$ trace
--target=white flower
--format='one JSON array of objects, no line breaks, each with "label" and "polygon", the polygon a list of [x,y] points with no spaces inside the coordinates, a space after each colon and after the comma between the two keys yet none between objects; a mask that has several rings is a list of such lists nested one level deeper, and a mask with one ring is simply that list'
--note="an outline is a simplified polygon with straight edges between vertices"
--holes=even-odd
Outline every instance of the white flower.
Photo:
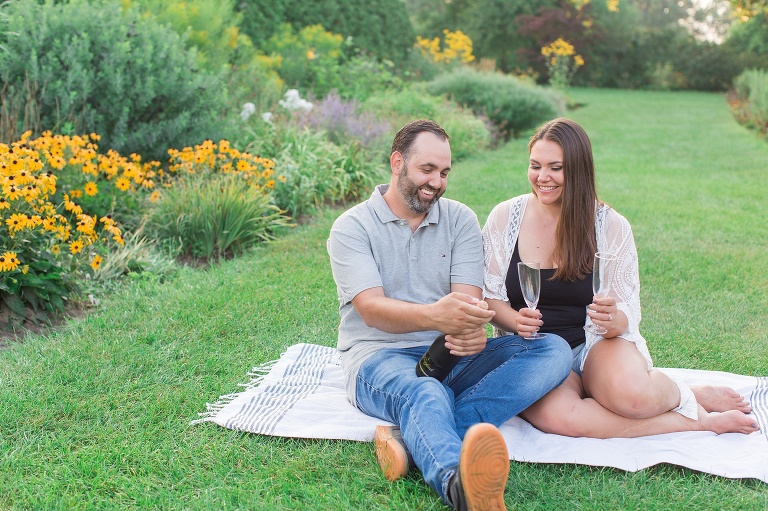
[{"label": "white flower", "polygon": [[273,116],[273,113],[271,112],[265,112],[261,114],[262,119],[267,123],[269,123],[271,124]]},{"label": "white flower", "polygon": [[295,111],[300,110],[308,112],[313,108],[312,103],[301,98],[297,89],[289,89],[285,94],[283,99],[278,102],[280,106],[290,111]]},{"label": "white flower", "polygon": [[243,105],[243,108],[240,114],[241,117],[243,121],[246,121],[251,115],[255,113],[256,109],[255,105],[252,103],[248,102]]}]

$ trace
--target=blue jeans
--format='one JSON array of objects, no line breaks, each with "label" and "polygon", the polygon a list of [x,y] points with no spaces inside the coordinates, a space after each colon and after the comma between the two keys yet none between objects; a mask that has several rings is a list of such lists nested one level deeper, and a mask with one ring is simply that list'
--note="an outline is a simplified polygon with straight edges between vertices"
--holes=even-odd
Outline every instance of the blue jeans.
[{"label": "blue jeans", "polygon": [[446,502],[448,481],[458,465],[462,439],[470,425],[485,422],[498,426],[522,411],[565,380],[571,369],[573,355],[567,343],[558,336],[548,333],[546,338],[538,341],[527,341],[516,335],[489,339],[486,348],[478,354],[463,358],[443,382],[429,377],[416,377],[415,366],[428,347],[380,350],[365,360],[358,373],[356,393],[357,405],[363,412],[399,425],[404,441],[427,482]]}]

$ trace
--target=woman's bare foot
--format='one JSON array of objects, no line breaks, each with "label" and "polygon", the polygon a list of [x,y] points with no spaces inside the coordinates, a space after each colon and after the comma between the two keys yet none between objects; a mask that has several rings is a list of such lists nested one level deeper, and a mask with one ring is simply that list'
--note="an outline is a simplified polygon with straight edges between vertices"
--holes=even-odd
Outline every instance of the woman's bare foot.
[{"label": "woman's bare foot", "polygon": [[750,434],[760,429],[755,419],[746,415],[740,411],[736,410],[731,410],[720,413],[709,413],[705,411],[700,406],[698,422],[702,430],[715,432],[716,434],[729,433],[737,433]]},{"label": "woman's bare foot", "polygon": [[708,412],[724,412],[732,410],[737,410],[746,414],[750,413],[752,409],[751,405],[737,392],[731,387],[702,385],[703,386],[692,386],[690,387],[694,394],[698,403]]}]

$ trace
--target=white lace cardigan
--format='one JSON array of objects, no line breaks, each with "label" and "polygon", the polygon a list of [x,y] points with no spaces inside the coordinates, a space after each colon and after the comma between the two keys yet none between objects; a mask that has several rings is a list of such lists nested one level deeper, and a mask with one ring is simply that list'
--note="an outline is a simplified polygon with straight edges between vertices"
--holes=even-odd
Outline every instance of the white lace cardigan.
[{"label": "white lace cardigan", "polygon": [[[639,330],[641,311],[639,296],[640,285],[637,252],[630,224],[625,218],[607,205],[598,204],[595,219],[595,225],[598,251],[609,252],[617,254],[618,266],[612,278],[610,293],[616,300],[618,309],[623,311],[628,319],[628,328],[621,337],[635,344],[648,363],[648,368],[652,369],[652,362],[646,343]],[[517,240],[521,223],[531,193],[510,199],[499,204],[491,211],[482,232],[483,236],[485,268],[484,287],[484,297],[509,302],[505,283],[506,275]],[[585,351],[589,349],[603,337],[586,331],[586,340]],[[495,335],[503,335],[505,332],[495,328]],[[587,322],[592,321],[587,317]]]}]

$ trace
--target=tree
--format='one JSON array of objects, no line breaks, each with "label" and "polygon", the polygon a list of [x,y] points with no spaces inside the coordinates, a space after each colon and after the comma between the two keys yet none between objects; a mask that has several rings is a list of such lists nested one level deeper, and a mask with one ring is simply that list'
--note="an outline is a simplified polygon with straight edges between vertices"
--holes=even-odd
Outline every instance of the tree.
[{"label": "tree", "polygon": [[257,47],[272,36],[283,22],[289,23],[297,32],[306,26],[320,25],[326,30],[350,38],[351,46],[375,55],[382,59],[388,59],[400,64],[405,60],[415,41],[415,33],[409,19],[404,0],[370,0],[363,2],[352,0],[246,0],[239,3],[239,8],[243,14],[242,30],[251,37]]},{"label": "tree", "polygon": [[768,14],[768,2],[765,0],[729,0],[737,15],[742,21],[746,21],[753,17],[763,14],[763,15]]}]

